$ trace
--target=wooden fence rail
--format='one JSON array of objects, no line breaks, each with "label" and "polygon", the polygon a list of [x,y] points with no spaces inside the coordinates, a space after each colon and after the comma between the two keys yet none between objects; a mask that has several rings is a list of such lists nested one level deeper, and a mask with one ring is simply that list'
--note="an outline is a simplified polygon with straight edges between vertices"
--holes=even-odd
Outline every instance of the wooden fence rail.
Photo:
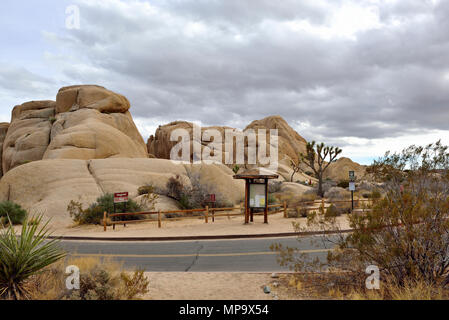
[{"label": "wooden fence rail", "polygon": [[[116,225],[122,224],[125,226],[128,224],[132,224],[144,222],[158,222],[158,228],[162,228],[162,221],[175,221],[189,219],[204,219],[205,223],[209,223],[209,217],[211,217],[214,223],[216,217],[223,217],[244,216],[242,207],[214,208],[209,208],[207,205],[206,208],[183,210],[161,211],[126,213],[116,213],[110,214],[104,211],[103,223],[104,231],[107,232],[107,226],[112,224],[114,231]],[[112,221],[108,222],[110,218],[118,217],[137,216],[141,215],[157,215],[157,218],[148,219]],[[287,205],[285,201],[283,204],[276,204],[267,206],[269,209],[278,208],[280,209],[269,212],[270,215],[279,213],[280,212],[284,212],[284,217],[287,217]],[[162,217],[165,214],[175,214],[178,213],[202,213],[198,216],[172,217],[174,218]],[[229,211],[240,211],[240,213],[229,213]],[[223,214],[216,214],[216,212],[227,212]],[[257,213],[254,215],[262,215]]]}]

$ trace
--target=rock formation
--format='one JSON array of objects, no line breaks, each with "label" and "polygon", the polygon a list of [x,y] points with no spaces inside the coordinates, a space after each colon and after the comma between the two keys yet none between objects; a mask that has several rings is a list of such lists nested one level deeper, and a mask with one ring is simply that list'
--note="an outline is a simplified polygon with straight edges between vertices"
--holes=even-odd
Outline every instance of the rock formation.
[{"label": "rock formation", "polygon": [[[52,225],[66,226],[72,222],[67,210],[67,206],[71,200],[82,202],[86,206],[105,193],[124,192],[129,192],[131,198],[138,198],[138,187],[149,185],[164,189],[168,180],[175,175],[179,175],[186,186],[196,181],[221,197],[234,205],[239,203],[244,195],[244,185],[243,181],[233,179],[233,172],[224,165],[191,165],[177,164],[169,160],[157,159],[124,159],[115,159],[73,160],[62,159],[35,161],[15,168],[6,173],[0,181],[0,201],[10,200],[19,204],[32,213],[42,213],[48,218],[52,218]],[[161,210],[171,210],[174,204],[163,196],[157,207]],[[164,204],[170,206],[164,208]]]},{"label": "rock formation", "polygon": [[11,122],[3,144],[2,167],[3,174],[20,165],[33,161],[48,159],[79,159],[83,160],[125,157],[126,158],[147,158],[148,156],[145,143],[137,129],[129,112],[130,105],[125,97],[98,86],[73,86],[60,89],[56,101],[35,101],[22,104],[13,109]]},{"label": "rock formation", "polygon": [[[303,138],[292,128],[288,124],[281,116],[271,116],[264,119],[253,122],[242,131],[228,127],[208,127],[202,128],[202,132],[212,129],[218,130],[221,134],[222,138],[222,145],[223,159],[225,159],[225,135],[224,133],[226,129],[234,130],[236,136],[242,135],[247,131],[253,129],[257,135],[258,129],[266,129],[268,134],[270,129],[277,129],[279,139],[278,143],[279,151],[278,160],[289,159],[297,160],[299,152],[305,152],[306,140]],[[171,133],[177,129],[184,129],[188,131],[192,140],[193,123],[182,121],[176,121],[158,128],[155,135],[150,137],[147,144],[148,153],[153,155],[157,158],[170,159],[170,152],[173,146],[179,143],[170,141]],[[202,140],[202,145],[203,151],[210,142]],[[247,159],[247,141],[245,141],[245,162]],[[233,144],[233,150],[235,150],[235,138]],[[266,142],[270,141],[268,135]],[[267,150],[269,153],[269,146]]]},{"label": "rock formation", "polygon": [[3,151],[3,146],[6,135],[9,127],[9,123],[0,123],[0,179],[3,174],[3,172],[1,162]]},{"label": "rock formation", "polygon": [[279,147],[279,160],[287,159],[291,159],[297,161],[299,153],[305,153],[306,149],[307,141],[301,136],[292,128],[288,124],[282,117],[278,116],[271,116],[263,119],[254,121],[243,130],[253,129],[257,131],[259,129],[277,129],[279,139],[278,143]]},{"label": "rock formation", "polygon": [[356,176],[357,180],[359,180],[365,177],[366,179],[366,167],[354,162],[350,159],[345,157],[341,157],[335,162],[330,165],[324,174],[324,178],[328,178],[338,182],[341,181],[345,181],[349,180],[349,171],[354,171]]}]

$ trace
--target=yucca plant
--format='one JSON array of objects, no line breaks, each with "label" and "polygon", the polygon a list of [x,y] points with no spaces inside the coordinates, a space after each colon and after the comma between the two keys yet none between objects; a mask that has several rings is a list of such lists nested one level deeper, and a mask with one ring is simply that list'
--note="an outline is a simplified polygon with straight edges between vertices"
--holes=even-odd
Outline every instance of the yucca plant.
[{"label": "yucca plant", "polygon": [[42,225],[43,216],[39,215],[30,219],[34,222],[29,224],[28,216],[24,221],[21,232],[17,234],[11,223],[4,231],[0,233],[0,298],[5,298],[11,300],[29,299],[30,297],[27,287],[27,281],[33,276],[39,273],[46,267],[65,257],[66,253],[59,247],[59,240],[55,239],[52,240],[48,239],[49,235],[48,221]]}]

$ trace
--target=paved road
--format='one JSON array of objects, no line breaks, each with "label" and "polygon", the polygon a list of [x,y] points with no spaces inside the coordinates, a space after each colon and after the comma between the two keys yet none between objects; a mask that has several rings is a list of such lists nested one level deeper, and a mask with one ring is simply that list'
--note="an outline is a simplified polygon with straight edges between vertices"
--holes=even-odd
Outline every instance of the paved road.
[{"label": "paved road", "polygon": [[254,239],[207,241],[145,242],[119,242],[63,241],[61,246],[74,256],[93,256],[102,258],[108,257],[124,263],[126,269],[140,268],[146,271],[187,272],[235,272],[239,271],[252,272],[265,272],[284,271],[289,270],[279,266],[276,260],[276,254],[269,249],[273,243],[281,243],[287,246],[297,248],[311,256],[318,256],[321,260],[326,257],[328,249],[333,247],[330,243],[325,244],[313,237],[304,237],[300,242],[296,238]]}]

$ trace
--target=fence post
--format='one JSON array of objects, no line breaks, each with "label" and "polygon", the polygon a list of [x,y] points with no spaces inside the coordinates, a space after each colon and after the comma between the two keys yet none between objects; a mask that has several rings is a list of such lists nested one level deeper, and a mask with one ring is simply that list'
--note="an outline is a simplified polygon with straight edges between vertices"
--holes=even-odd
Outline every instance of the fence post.
[{"label": "fence post", "polygon": [[209,206],[206,206],[205,217],[205,222],[207,225],[208,221],[209,209]]},{"label": "fence post", "polygon": [[103,220],[104,229],[104,232],[108,231],[107,230],[107,213],[105,210]]},{"label": "fence post", "polygon": [[162,227],[161,220],[161,212],[159,209],[158,214],[158,228],[161,228]]},{"label": "fence post", "polygon": [[288,214],[287,216],[287,204],[285,200],[283,204],[284,212],[284,218],[287,218]]},{"label": "fence post", "polygon": [[325,208],[324,197],[321,202],[322,203],[323,213],[325,212]]}]

